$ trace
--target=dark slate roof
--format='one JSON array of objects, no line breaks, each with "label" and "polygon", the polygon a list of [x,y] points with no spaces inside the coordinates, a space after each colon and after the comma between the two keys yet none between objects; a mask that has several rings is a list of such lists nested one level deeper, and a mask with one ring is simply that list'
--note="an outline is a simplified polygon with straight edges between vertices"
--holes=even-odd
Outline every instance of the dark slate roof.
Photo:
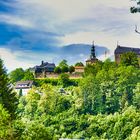
[{"label": "dark slate roof", "polygon": [[114,53],[116,54],[120,54],[128,52],[134,52],[138,55],[140,55],[140,48],[138,48],[126,47],[118,45],[117,48],[116,48]]},{"label": "dark slate roof", "polygon": [[41,65],[37,66],[34,67],[29,70],[34,71],[39,73],[42,73],[44,71],[49,72],[53,72],[55,67],[55,64],[53,63],[43,62]]},{"label": "dark slate roof", "polygon": [[23,88],[21,89],[26,88],[31,88],[33,84],[33,81],[20,81],[16,83],[15,88],[16,89],[18,89]]}]

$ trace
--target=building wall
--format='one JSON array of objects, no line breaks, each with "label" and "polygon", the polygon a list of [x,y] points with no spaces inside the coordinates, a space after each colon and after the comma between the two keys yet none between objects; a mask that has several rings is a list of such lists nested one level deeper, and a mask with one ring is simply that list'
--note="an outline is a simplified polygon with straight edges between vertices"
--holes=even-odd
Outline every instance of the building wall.
[{"label": "building wall", "polygon": [[[25,96],[26,96],[31,88],[26,88],[28,89],[22,89],[22,95]],[[16,89],[14,90],[18,93],[16,94],[19,94],[20,90],[21,89]]]},{"label": "building wall", "polygon": [[84,72],[84,67],[79,66],[81,67],[76,66],[75,68],[75,72],[82,73]]},{"label": "building wall", "polygon": [[118,65],[120,63],[120,59],[121,55],[119,54],[115,54],[115,61]]},{"label": "building wall", "polygon": [[140,55],[138,55],[139,67],[140,65]]}]

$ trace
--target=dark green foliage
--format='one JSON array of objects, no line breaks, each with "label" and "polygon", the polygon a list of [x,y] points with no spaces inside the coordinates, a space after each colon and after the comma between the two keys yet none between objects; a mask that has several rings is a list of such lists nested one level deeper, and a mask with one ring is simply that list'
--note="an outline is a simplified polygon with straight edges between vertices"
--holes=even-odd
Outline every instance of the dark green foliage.
[{"label": "dark green foliage", "polygon": [[64,73],[60,75],[59,78],[59,83],[58,84],[63,86],[64,87],[65,87],[69,86],[70,80],[69,79],[69,75]]},{"label": "dark green foliage", "polygon": [[54,72],[58,74],[62,73],[61,72],[61,69],[58,65],[56,68],[55,66]]},{"label": "dark green foliage", "polygon": [[133,90],[134,92],[133,101],[133,105],[137,107],[137,109],[140,109],[140,83],[139,83],[135,86],[137,87]]},{"label": "dark green foliage", "polygon": [[59,64],[60,69],[61,68],[64,67],[68,67],[67,60],[63,59],[65,60],[62,60]]},{"label": "dark green foliage", "polygon": [[3,65],[3,62],[0,58],[0,105],[1,103],[4,107],[5,108],[8,110],[12,117],[14,117],[14,113],[16,108],[17,100],[17,99],[14,92],[13,91],[13,90],[10,83],[9,84],[9,79],[7,75],[6,71]]},{"label": "dark green foliage", "polygon": [[61,70],[62,73],[68,72],[69,71],[68,67],[67,60],[62,60],[59,64],[59,66]]},{"label": "dark green foliage", "polygon": [[14,83],[18,81],[19,81],[24,78],[24,70],[22,68],[18,68],[14,70],[9,74],[11,82]]},{"label": "dark green foliage", "polygon": [[38,87],[43,85],[44,84],[53,84],[51,85],[56,86],[58,83],[58,79],[51,79],[48,78],[44,79],[35,79],[34,81],[36,86],[38,86]]},{"label": "dark green foliage", "polygon": [[74,65],[77,66],[83,66],[85,65],[81,62],[78,62]]},{"label": "dark green foliage", "polygon": [[25,81],[28,80],[34,80],[34,76],[32,72],[31,73],[29,69],[28,69],[24,71],[24,77],[21,79]]},{"label": "dark green foliage", "polygon": [[69,68],[69,72],[72,73],[75,71],[75,67],[74,66],[70,66]]},{"label": "dark green foliage", "polygon": [[136,1],[137,5],[137,7],[134,7],[134,6],[130,8],[130,12],[133,13],[135,13],[140,12],[140,7],[139,9],[140,1],[138,0],[133,0]]},{"label": "dark green foliage", "polygon": [[135,13],[139,12],[137,8],[135,7],[131,7],[130,10],[131,13]]},{"label": "dark green foliage", "polygon": [[139,67],[139,64],[137,55],[133,52],[128,52],[126,53],[125,53],[121,55],[121,59],[120,64],[124,66],[132,66]]},{"label": "dark green foliage", "polygon": [[69,71],[69,70],[68,66],[62,66],[61,69],[62,73],[65,73]]},{"label": "dark green foliage", "polygon": [[[60,80],[58,79],[51,79],[48,78],[44,79],[35,79],[34,81],[36,86],[38,86],[38,87],[43,85],[44,84],[50,84],[54,86],[60,85]],[[78,84],[80,81],[80,79],[69,79],[69,85],[67,86],[78,86]]]},{"label": "dark green foliage", "polygon": [[11,123],[10,120],[11,120],[10,117],[10,113],[9,115],[8,111],[5,110],[1,104],[0,105],[0,139],[3,140],[9,140],[13,139],[13,131],[12,133],[13,130],[10,123]]},{"label": "dark green foliage", "polygon": [[24,71],[22,68],[18,68],[14,70],[9,74],[9,75],[11,82],[14,83],[22,80],[26,81],[27,80],[34,80],[34,76],[32,72],[31,73],[29,69],[28,69]]}]

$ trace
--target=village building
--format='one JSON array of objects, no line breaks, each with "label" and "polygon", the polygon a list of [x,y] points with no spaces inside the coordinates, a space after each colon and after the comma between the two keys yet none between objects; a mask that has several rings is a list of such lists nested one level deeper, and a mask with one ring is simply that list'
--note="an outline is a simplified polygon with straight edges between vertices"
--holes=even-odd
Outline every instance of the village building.
[{"label": "village building", "polygon": [[90,64],[94,64],[98,62],[99,61],[96,57],[95,52],[95,46],[93,41],[93,44],[91,48],[91,52],[90,57],[87,61],[86,59],[86,65]]},{"label": "village building", "polygon": [[23,95],[27,95],[27,94],[34,84],[34,82],[32,81],[20,81],[18,82],[17,82],[15,86],[15,90],[18,94]]},{"label": "village building", "polygon": [[75,66],[75,73],[84,73],[84,66]]},{"label": "village building", "polygon": [[56,67],[54,63],[50,63],[42,61],[41,64],[41,65],[33,67],[34,68],[30,68],[30,71],[33,72],[35,78],[43,78],[48,76],[46,75],[50,75],[54,73],[54,71],[55,67]]},{"label": "village building", "polygon": [[124,46],[117,45],[117,47],[114,52],[115,57],[115,61],[118,65],[120,63],[121,55],[128,52],[133,52],[137,55],[139,62],[139,66],[140,64],[140,48],[124,47]]}]

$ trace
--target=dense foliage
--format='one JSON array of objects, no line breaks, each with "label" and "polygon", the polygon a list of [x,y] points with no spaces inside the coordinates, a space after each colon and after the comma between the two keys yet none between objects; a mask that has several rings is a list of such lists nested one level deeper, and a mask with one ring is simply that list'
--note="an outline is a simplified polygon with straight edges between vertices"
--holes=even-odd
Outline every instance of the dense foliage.
[{"label": "dense foliage", "polygon": [[55,66],[54,72],[58,74],[63,73],[69,73],[67,72],[72,73],[75,71],[75,67],[74,66],[70,66],[67,64],[67,60],[62,60],[56,68]]},{"label": "dense foliage", "polygon": [[125,54],[121,55],[121,59],[120,64],[126,66],[130,66],[131,65],[132,66],[139,67],[139,63],[137,55],[133,52],[126,52],[128,53],[123,53]]},{"label": "dense foliage", "polygon": [[31,73],[29,69],[25,70],[24,70],[21,68],[16,68],[16,69],[10,72],[9,76],[12,83],[13,83],[23,80],[34,80],[34,76],[32,72]]},{"label": "dense foliage", "polygon": [[30,91],[26,96],[22,96],[18,97],[18,106],[16,110],[16,119],[11,122],[8,121],[10,116],[4,107],[0,105],[0,116],[4,116],[0,120],[0,124],[2,129],[0,131],[0,138],[6,139],[39,140],[57,140],[60,138],[71,138],[91,140],[109,139],[118,140],[139,140],[140,138],[140,79],[140,69],[133,65],[119,65],[109,60],[104,61],[106,62],[98,62],[97,64],[91,65],[86,66],[84,76],[81,80],[75,81],[76,85],[70,85],[71,81],[67,74],[61,74],[59,79],[46,79],[42,80],[40,79],[36,80],[38,84],[30,90]]},{"label": "dense foliage", "polygon": [[0,58],[0,105],[1,103],[4,107],[5,108],[7,109],[12,116],[13,117],[14,117],[14,113],[16,108],[17,101],[15,95],[15,93],[13,91],[12,86],[9,82],[9,79],[4,66],[3,63],[3,62]]}]

